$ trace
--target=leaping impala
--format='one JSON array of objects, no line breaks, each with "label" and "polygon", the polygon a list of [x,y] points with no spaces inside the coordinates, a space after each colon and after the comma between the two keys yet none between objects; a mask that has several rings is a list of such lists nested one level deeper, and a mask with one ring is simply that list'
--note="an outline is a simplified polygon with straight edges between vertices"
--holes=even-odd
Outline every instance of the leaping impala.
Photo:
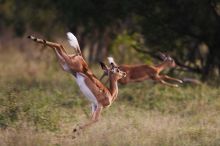
[{"label": "leaping impala", "polygon": [[[103,108],[111,105],[111,104],[117,96],[118,94],[118,90],[117,81],[122,78],[126,76],[126,73],[120,70],[111,63],[111,68],[108,68],[104,63],[100,63],[103,69],[104,70],[108,72],[108,74],[110,82],[110,87],[108,88],[103,85],[95,76],[89,68],[87,64],[82,55],[78,42],[76,38],[72,33],[68,32],[67,35],[70,45],[75,49],[77,53],[75,54],[67,54],[64,47],[62,45],[37,38],[33,36],[28,36],[28,38],[36,42],[50,47],[54,50],[59,62],[61,66],[64,71],[68,72],[74,76],[77,83],[82,93],[87,97],[90,102],[92,106],[92,111],[91,120],[84,124],[85,125],[80,126],[81,130],[89,126],[98,121],[101,112]],[[75,132],[78,130],[74,129],[73,131]]]},{"label": "leaping impala", "polygon": [[[161,58],[164,60],[161,64],[153,66],[148,65],[144,64],[140,65],[126,65],[126,64],[118,66],[120,70],[124,71],[127,74],[125,78],[120,79],[118,82],[121,84],[127,84],[133,82],[140,82],[145,80],[150,79],[157,81],[165,85],[171,86],[174,87],[179,87],[177,86],[179,85],[166,82],[165,80],[171,80],[179,83],[183,83],[182,80],[170,77],[166,75],[160,75],[160,72],[165,69],[171,67],[175,67],[176,65],[174,60],[169,56],[163,55],[165,54],[160,53]],[[112,57],[108,57],[108,61],[111,62],[113,62],[117,67],[117,65]],[[100,80],[102,80],[107,73],[105,70]]]}]

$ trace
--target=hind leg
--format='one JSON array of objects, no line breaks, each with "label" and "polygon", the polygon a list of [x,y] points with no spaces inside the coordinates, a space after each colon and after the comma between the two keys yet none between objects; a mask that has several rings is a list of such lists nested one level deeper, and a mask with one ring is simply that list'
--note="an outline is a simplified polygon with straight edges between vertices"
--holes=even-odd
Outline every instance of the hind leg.
[{"label": "hind leg", "polygon": [[71,58],[67,53],[65,49],[62,45],[57,43],[51,42],[41,39],[37,38],[33,36],[28,36],[28,38],[36,42],[44,45],[47,46],[52,47],[50,48],[54,49],[56,55],[58,59],[59,63],[61,66],[63,70],[68,71],[69,69],[68,64],[71,64],[72,60],[71,62]]},{"label": "hind leg", "polygon": [[38,38],[37,38],[33,36],[28,36],[28,38],[36,42],[52,48],[56,50],[55,51],[58,56],[59,59],[61,55],[63,59],[62,60],[64,59],[66,62],[71,60],[70,59],[70,58],[65,49],[61,44],[56,43],[48,41]]}]

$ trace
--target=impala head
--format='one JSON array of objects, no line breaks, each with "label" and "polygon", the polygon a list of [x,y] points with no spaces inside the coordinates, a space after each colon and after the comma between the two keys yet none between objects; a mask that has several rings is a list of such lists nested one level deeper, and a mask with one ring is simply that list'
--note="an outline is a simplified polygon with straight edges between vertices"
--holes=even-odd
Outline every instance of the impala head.
[{"label": "impala head", "polygon": [[111,65],[111,67],[109,67],[102,62],[100,62],[100,64],[104,72],[103,76],[104,75],[107,75],[113,79],[116,80],[118,80],[124,77],[126,77],[126,72],[122,71],[117,67],[119,66],[115,66],[112,62]]},{"label": "impala head", "polygon": [[162,58],[164,62],[166,62],[169,67],[175,67],[176,65],[176,64],[173,58],[172,58],[168,55],[162,54],[164,53],[159,52],[159,56]]}]

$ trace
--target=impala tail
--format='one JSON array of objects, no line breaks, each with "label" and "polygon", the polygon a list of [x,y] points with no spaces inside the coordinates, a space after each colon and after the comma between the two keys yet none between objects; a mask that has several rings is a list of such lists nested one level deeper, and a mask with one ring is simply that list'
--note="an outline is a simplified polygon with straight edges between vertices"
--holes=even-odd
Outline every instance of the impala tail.
[{"label": "impala tail", "polygon": [[70,32],[67,33],[68,40],[71,46],[75,48],[73,49],[76,49],[77,54],[81,56],[82,56],[82,55],[79,45],[77,38]]}]

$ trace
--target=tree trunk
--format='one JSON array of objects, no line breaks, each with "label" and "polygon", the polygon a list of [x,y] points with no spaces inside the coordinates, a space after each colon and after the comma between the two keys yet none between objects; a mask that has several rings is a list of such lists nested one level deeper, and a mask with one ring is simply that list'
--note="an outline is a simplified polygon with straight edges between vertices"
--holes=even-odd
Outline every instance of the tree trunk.
[{"label": "tree trunk", "polygon": [[209,46],[209,52],[207,58],[205,67],[203,69],[202,80],[207,80],[210,76],[211,75],[215,76],[214,75],[216,74],[212,74],[215,68],[217,67],[219,72],[220,70],[220,42],[218,41],[220,38],[220,33],[217,34],[219,35],[215,35],[215,39],[214,40]]}]

